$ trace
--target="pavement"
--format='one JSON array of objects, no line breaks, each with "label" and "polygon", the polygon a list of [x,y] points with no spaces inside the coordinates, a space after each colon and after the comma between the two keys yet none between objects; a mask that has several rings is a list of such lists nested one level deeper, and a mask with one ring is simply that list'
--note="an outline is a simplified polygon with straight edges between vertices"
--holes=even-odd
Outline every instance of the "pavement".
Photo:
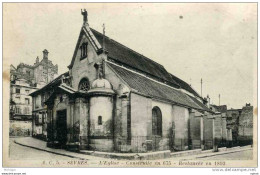
[{"label": "pavement", "polygon": [[47,152],[40,150],[29,148],[31,147],[24,146],[14,143],[14,139],[10,137],[9,142],[9,158],[12,160],[37,160],[41,159],[48,160],[70,160],[72,159],[79,160],[71,157],[59,155]]},{"label": "pavement", "polygon": [[[221,148],[219,152],[213,152],[210,150],[203,151],[199,150],[194,150],[184,151],[172,153],[166,151],[146,153],[110,153],[89,151],[77,152],[73,152],[62,149],[47,148],[46,142],[41,140],[30,137],[24,137],[20,138],[10,138],[10,157],[18,158],[16,157],[20,155],[24,159],[23,152],[30,151],[34,150],[32,155],[36,154],[36,158],[42,155],[53,158],[54,154],[56,159],[69,159],[67,158],[86,160],[108,160],[112,158],[117,159],[135,159],[139,160],[150,159],[178,160],[206,159],[209,160],[209,159],[214,160],[220,159],[224,160],[228,159],[233,160],[247,160],[252,159],[253,155],[252,147],[250,146],[229,148]],[[17,149],[17,145],[25,147]]]},{"label": "pavement", "polygon": [[[63,159],[65,158],[63,157],[83,160],[106,160],[103,158],[98,157],[94,156],[86,155],[80,153],[67,151],[68,150],[60,149],[49,148],[46,146],[46,142],[41,140],[30,137],[22,137],[20,138],[14,138],[10,139],[10,142],[12,142],[15,144],[29,148],[30,148],[43,152],[57,155],[59,155],[55,157]],[[12,151],[10,148],[10,152]],[[17,150],[14,152],[18,152]],[[10,144],[10,145],[14,146],[11,144]],[[10,154],[12,154],[11,152]],[[46,158],[45,156],[44,158]],[[28,155],[28,152],[27,153]]]},{"label": "pavement", "polygon": [[[210,150],[201,151],[199,154],[191,155],[187,155],[178,157],[174,157],[175,160],[192,160],[196,159],[205,160],[252,160],[253,158],[253,150],[251,146],[242,146],[244,147],[239,147],[227,148],[222,151],[217,152],[213,152]],[[170,160],[174,159],[172,158],[168,159]]]}]

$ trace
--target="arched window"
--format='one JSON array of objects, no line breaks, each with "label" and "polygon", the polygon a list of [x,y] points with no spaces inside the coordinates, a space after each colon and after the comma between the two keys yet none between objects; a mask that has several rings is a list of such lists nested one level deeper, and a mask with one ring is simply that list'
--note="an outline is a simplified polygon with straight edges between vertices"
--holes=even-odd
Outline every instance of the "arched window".
[{"label": "arched window", "polygon": [[80,61],[81,60],[87,57],[87,48],[88,44],[86,41],[85,43],[82,43],[81,47],[80,45],[81,55]]},{"label": "arched window", "polygon": [[98,125],[102,125],[102,116],[98,116]]},{"label": "arched window", "polygon": [[89,84],[89,80],[86,78],[84,78],[80,81],[79,86],[79,90],[86,91],[88,91],[90,87]]},{"label": "arched window", "polygon": [[161,111],[159,107],[154,107],[152,110],[152,134],[155,135],[161,136],[162,134],[162,116]]}]

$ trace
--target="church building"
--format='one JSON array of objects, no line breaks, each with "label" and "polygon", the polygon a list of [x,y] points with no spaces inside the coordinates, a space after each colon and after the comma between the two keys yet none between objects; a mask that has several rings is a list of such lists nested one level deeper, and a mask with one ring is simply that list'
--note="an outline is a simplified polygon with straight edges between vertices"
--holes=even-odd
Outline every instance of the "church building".
[{"label": "church building", "polygon": [[[176,151],[192,149],[212,149],[217,140],[218,129],[221,139],[227,128],[214,121],[222,121],[222,116],[211,111],[206,99],[202,98],[192,87],[182,80],[171,74],[160,64],[144,56],[106,36],[105,32],[101,33],[90,27],[88,21],[88,15],[86,10],[81,12],[83,16],[83,22],[73,56],[67,73],[55,79],[55,84],[51,83],[44,88],[53,89],[44,102],[47,106],[47,146],[70,149],[91,150],[111,152],[143,152],[169,150]],[[32,94],[32,95],[41,93],[45,89],[40,89]]]}]

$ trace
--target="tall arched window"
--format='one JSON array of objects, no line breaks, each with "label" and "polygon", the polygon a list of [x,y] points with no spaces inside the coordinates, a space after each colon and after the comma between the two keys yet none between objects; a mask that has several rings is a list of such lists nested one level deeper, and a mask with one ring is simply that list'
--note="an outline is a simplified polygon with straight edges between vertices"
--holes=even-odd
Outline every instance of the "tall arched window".
[{"label": "tall arched window", "polygon": [[102,116],[98,116],[98,125],[102,125]]},{"label": "tall arched window", "polygon": [[90,87],[89,84],[89,80],[86,78],[84,78],[80,81],[79,86],[79,90],[86,91],[88,91]]},{"label": "tall arched window", "polygon": [[152,110],[152,134],[155,135],[161,136],[162,134],[162,114],[160,108],[156,106],[156,108],[155,106]]}]

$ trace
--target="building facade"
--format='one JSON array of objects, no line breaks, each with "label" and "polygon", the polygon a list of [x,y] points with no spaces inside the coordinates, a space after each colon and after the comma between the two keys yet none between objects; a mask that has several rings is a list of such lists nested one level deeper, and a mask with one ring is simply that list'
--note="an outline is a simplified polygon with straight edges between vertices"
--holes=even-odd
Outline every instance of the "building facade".
[{"label": "building facade", "polygon": [[205,149],[211,149],[217,146],[226,133],[225,124],[222,123],[223,116],[210,110],[207,105],[207,100],[200,97],[196,91],[184,81],[171,74],[161,65],[89,27],[87,19],[87,12],[83,11],[83,23],[73,56],[68,73],[64,74],[60,76],[47,86],[32,93],[33,100],[35,105],[39,100],[40,94],[49,94],[42,98],[47,109],[47,146],[71,149],[82,149],[115,152],[143,152],[165,150],[169,150],[176,151],[200,148]]},{"label": "building facade", "polygon": [[229,111],[228,109],[226,113],[227,115],[227,127],[231,129],[232,131],[232,145],[239,145],[238,140],[238,133],[239,123],[239,119],[241,115],[242,109],[229,109]]},{"label": "building facade", "polygon": [[55,67],[49,59],[48,61],[48,51],[45,49],[43,52],[43,57],[40,62],[38,57],[36,58],[36,62],[32,65],[21,63],[16,67],[11,64],[10,71],[10,136],[25,135],[31,135],[32,131],[32,98],[29,94],[42,87],[51,81],[57,76],[58,72],[58,67],[56,64]]},{"label": "building facade", "polygon": [[32,121],[32,98],[29,94],[37,89],[36,87],[32,87],[25,79],[17,79],[15,82],[11,81],[10,88],[10,130],[9,132],[11,136],[22,136],[31,135]]},{"label": "building facade", "polygon": [[253,106],[252,106],[249,104],[251,103],[247,104],[242,108],[241,116],[239,118],[238,135],[238,140],[240,145],[245,145],[252,144],[253,142]]}]

